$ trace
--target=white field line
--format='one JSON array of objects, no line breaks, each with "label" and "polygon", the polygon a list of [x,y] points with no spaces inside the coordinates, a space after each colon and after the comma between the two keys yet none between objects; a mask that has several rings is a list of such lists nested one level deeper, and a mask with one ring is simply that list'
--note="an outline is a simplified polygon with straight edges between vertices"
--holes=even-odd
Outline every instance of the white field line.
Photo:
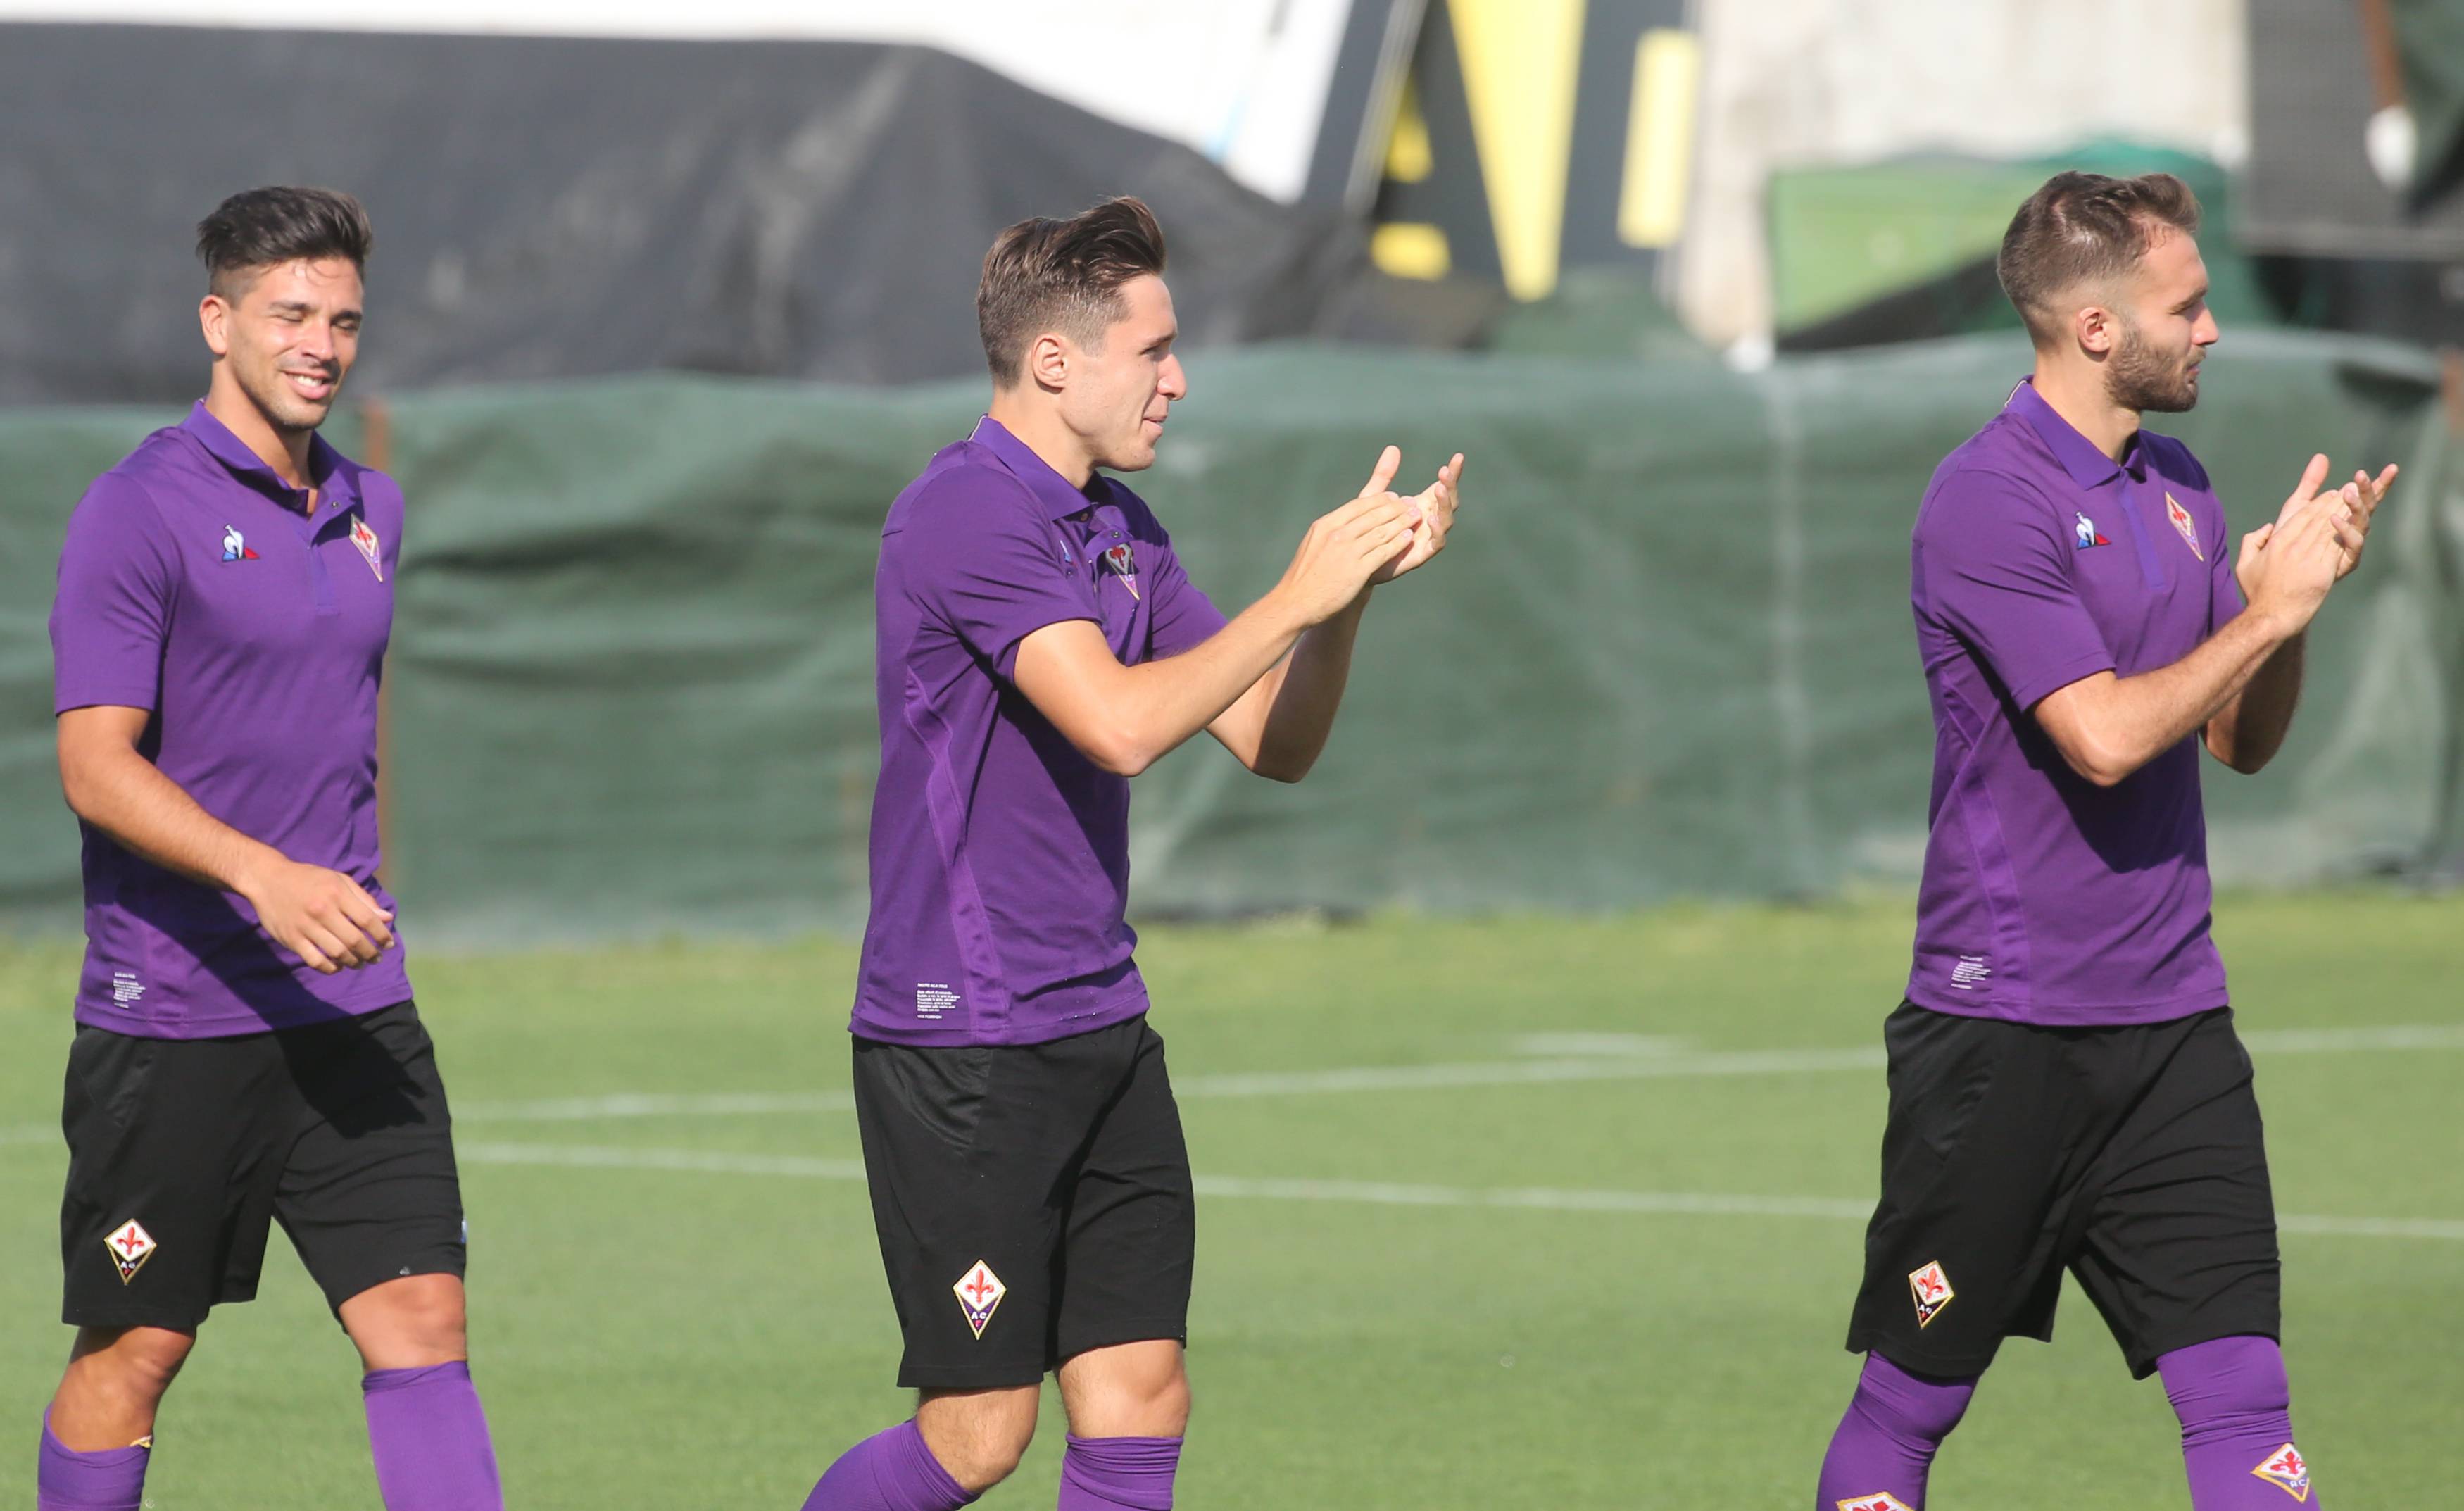
[{"label": "white field line", "polygon": [[[1243,1098],[1673,1078],[1681,1079],[1871,1071],[1884,1066],[1881,1047],[1703,1052],[1683,1048],[1681,1041],[1640,1035],[1533,1034],[1515,1041],[1519,1047],[1555,1056],[1495,1061],[1304,1071],[1200,1075],[1175,1080],[1178,1099]],[[770,1093],[635,1093],[459,1104],[453,1109],[456,1122],[565,1122],[699,1117],[819,1115],[850,1111],[852,1097],[844,1091]],[[2464,1025],[2409,1025],[2349,1029],[2287,1029],[2244,1031],[2241,1041],[2256,1055],[2290,1055],[2464,1049]],[[56,1128],[37,1125],[0,1129],[0,1146],[56,1142]]]},{"label": "white field line", "polygon": [[[1181,1099],[1236,1098],[1665,1078],[1699,1078],[1863,1071],[1882,1068],[1886,1059],[1880,1046],[1718,1052],[1692,1051],[1681,1041],[1639,1035],[1533,1034],[1515,1042],[1547,1057],[1396,1067],[1362,1067],[1318,1071],[1215,1074],[1176,1078],[1175,1093]],[[686,1095],[634,1094],[473,1104],[455,1108],[456,1121],[557,1122],[715,1115],[816,1114],[850,1110],[852,1098],[842,1092]],[[2333,1030],[2254,1030],[2240,1035],[2246,1047],[2261,1055],[2464,1049],[2464,1026],[2413,1025]]]},{"label": "white field line", "polygon": [[[1871,1213],[1871,1202],[1824,1198],[1544,1188],[1473,1188],[1425,1184],[1234,1177],[1199,1175],[1194,1184],[1201,1196],[1418,1208],[1539,1211],[1636,1215],[1747,1216],[1863,1222]],[[460,1144],[456,1154],[465,1164],[784,1177],[855,1182],[865,1177],[861,1162],[695,1150],[483,1143]],[[2278,1217],[2279,1230],[2294,1234],[2428,1239],[2464,1242],[2464,1221],[2287,1215]]]}]

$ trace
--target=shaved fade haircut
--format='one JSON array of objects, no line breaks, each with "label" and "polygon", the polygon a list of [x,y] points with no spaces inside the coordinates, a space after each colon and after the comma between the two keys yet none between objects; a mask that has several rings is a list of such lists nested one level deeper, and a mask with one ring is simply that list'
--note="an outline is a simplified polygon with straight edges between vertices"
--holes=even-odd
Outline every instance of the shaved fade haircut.
[{"label": "shaved fade haircut", "polygon": [[2063,294],[2087,283],[2107,283],[2131,270],[2156,242],[2172,232],[2195,235],[2202,216],[2196,195],[2181,178],[2161,171],[2125,179],[2067,170],[2051,178],[2019,208],[2002,241],[1995,267],[2002,288],[2040,345],[2057,338],[2061,317],[2056,304]]},{"label": "shaved fade haircut", "polygon": [[1127,312],[1118,290],[1138,277],[1164,272],[1166,254],[1162,229],[1149,207],[1135,196],[1110,198],[1068,219],[1032,218],[1010,226],[997,237],[985,258],[977,298],[979,331],[988,367],[996,386],[1006,390],[1020,380],[1027,346],[1041,333],[1053,329],[1094,350],[1108,327]]},{"label": "shaved fade haircut", "polygon": [[315,188],[268,187],[242,191],[226,199],[197,226],[196,254],[209,271],[210,293],[234,300],[254,271],[297,260],[347,259],[363,272],[374,239],[366,211],[354,196],[341,191]]}]

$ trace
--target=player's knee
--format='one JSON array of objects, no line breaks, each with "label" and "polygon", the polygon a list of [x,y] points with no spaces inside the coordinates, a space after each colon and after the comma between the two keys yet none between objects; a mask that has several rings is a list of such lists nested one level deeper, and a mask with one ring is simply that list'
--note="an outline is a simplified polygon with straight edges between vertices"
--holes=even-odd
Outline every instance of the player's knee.
[{"label": "player's knee", "polygon": [[468,1357],[465,1292],[459,1278],[449,1274],[404,1277],[379,1285],[346,1300],[341,1309],[343,1323],[370,1369],[423,1367],[459,1361]]},{"label": "player's knee", "polygon": [[979,1495],[1012,1475],[1032,1442],[1036,1427],[1040,1389],[928,1395],[919,1408],[916,1420],[929,1450],[945,1470],[970,1494]]},{"label": "player's knee", "polygon": [[1179,1436],[1184,1434],[1192,1407],[1192,1392],[1186,1372],[1176,1369],[1169,1378],[1149,1391],[1141,1405],[1141,1414],[1148,1418],[1149,1430],[1139,1435],[1161,1436]]},{"label": "player's knee", "polygon": [[82,1329],[72,1354],[72,1371],[96,1388],[120,1398],[150,1406],[161,1399],[194,1346],[194,1334],[143,1326],[116,1329]]},{"label": "player's knee", "polygon": [[1089,1437],[1139,1436],[1183,1436],[1191,1411],[1192,1396],[1188,1376],[1177,1366],[1151,1371],[1115,1372],[1075,1393],[1071,1403],[1071,1432]]}]

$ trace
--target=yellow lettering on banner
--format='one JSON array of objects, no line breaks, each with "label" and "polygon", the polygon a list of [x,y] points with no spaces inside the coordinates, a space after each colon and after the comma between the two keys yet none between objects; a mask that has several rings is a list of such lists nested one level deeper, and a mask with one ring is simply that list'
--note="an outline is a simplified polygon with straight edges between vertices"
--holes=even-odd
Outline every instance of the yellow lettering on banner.
[{"label": "yellow lettering on banner", "polygon": [[1371,250],[1374,264],[1381,271],[1393,277],[1433,280],[1445,277],[1450,268],[1450,247],[1441,227],[1418,223],[1392,223],[1378,226],[1373,232]]},{"label": "yellow lettering on banner", "polygon": [[1661,28],[1646,32],[1639,41],[1618,222],[1619,236],[1630,246],[1663,249],[1676,243],[1685,215],[1701,60],[1700,40],[1690,33]]},{"label": "yellow lettering on banner", "polygon": [[1387,179],[1401,183],[1416,184],[1426,181],[1434,168],[1434,155],[1426,120],[1419,103],[1417,85],[1408,76],[1402,86],[1385,170]]},{"label": "yellow lettering on banner", "polygon": [[1466,97],[1507,287],[1518,299],[1536,300],[1551,292],[1557,282],[1584,15],[1584,0],[1450,0],[1449,12],[1461,56]]}]

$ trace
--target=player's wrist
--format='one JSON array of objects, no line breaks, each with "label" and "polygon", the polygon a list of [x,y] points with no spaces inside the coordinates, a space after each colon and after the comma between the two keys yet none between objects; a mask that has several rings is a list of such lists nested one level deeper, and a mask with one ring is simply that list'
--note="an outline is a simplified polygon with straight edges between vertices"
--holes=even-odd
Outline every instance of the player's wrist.
[{"label": "player's wrist", "polygon": [[1267,625],[1280,636],[1294,638],[1323,621],[1311,613],[1312,606],[1297,585],[1287,580],[1279,584],[1261,598],[1258,606]]},{"label": "player's wrist", "polygon": [[2307,609],[2263,593],[2252,599],[2245,616],[2252,621],[2254,628],[2273,648],[2300,635],[2304,631],[2316,608]]},{"label": "player's wrist", "polygon": [[231,864],[226,868],[223,879],[228,888],[254,903],[272,887],[276,877],[291,864],[281,853],[259,842],[246,840]]}]

